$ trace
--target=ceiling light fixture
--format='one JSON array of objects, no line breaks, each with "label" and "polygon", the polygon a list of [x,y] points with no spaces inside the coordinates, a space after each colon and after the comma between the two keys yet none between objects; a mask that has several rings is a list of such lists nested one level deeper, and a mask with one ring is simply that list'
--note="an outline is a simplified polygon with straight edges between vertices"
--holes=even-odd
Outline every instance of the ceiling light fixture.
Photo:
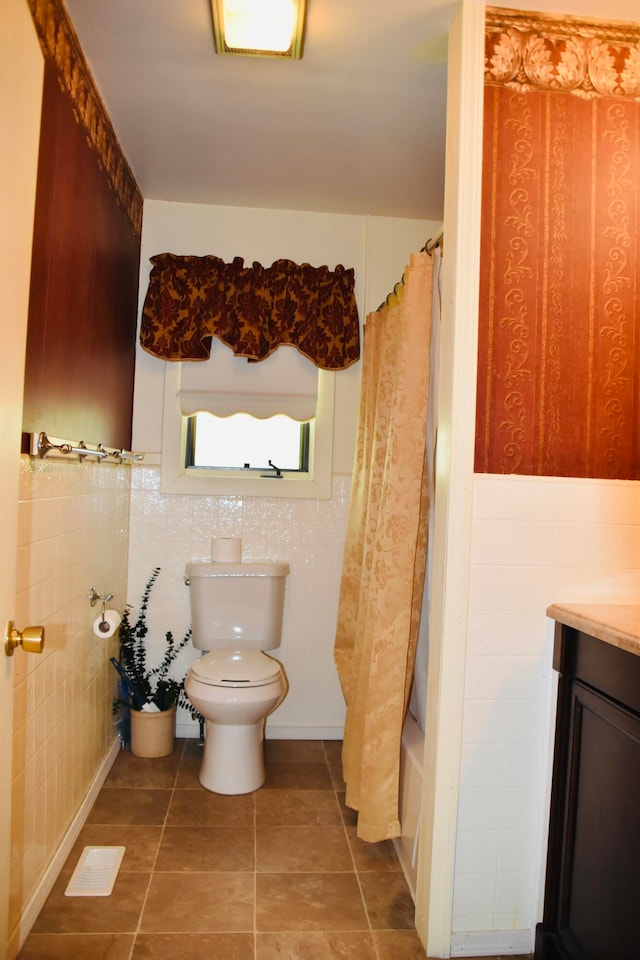
[{"label": "ceiling light fixture", "polygon": [[306,5],[306,0],[211,0],[216,48],[218,54],[271,57],[300,59],[302,55]]}]

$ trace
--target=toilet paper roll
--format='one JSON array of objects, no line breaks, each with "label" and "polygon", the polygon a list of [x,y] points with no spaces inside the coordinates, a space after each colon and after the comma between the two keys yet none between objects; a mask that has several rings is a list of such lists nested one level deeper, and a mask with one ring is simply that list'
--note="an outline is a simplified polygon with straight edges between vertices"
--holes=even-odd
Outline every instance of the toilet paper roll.
[{"label": "toilet paper roll", "polygon": [[114,610],[106,610],[103,614],[95,619],[93,625],[93,631],[95,635],[101,638],[107,638],[112,637],[121,622],[121,618],[118,612]]},{"label": "toilet paper roll", "polygon": [[242,560],[242,538],[213,538],[211,541],[211,560],[215,562],[234,563],[240,563]]}]

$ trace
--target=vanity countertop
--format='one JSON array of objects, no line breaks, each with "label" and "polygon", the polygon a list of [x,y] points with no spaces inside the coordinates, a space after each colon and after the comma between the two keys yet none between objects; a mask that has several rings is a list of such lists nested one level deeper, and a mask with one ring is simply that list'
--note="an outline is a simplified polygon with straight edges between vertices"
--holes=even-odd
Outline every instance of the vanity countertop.
[{"label": "vanity countertop", "polygon": [[562,624],[579,630],[598,639],[636,655],[640,656],[640,605],[592,604],[573,604],[555,603],[547,608],[547,616]]}]

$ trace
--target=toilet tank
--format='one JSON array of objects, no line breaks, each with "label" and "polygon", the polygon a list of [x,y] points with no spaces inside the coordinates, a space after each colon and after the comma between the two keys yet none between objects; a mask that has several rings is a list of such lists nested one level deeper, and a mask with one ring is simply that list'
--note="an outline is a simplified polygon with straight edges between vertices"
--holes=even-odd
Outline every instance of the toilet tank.
[{"label": "toilet tank", "polygon": [[276,562],[253,562],[227,563],[207,561],[187,563],[186,576],[189,587],[193,646],[204,651],[222,648],[270,650],[280,646],[284,603],[285,582],[290,570],[288,563]]}]

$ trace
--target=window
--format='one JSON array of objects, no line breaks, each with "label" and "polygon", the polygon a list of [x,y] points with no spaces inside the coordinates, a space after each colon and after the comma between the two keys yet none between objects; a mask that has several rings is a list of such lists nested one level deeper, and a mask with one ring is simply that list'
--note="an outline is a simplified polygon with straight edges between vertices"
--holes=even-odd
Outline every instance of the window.
[{"label": "window", "polygon": [[277,477],[282,471],[308,473],[309,461],[309,442],[310,422],[301,423],[282,414],[266,419],[258,419],[242,412],[225,418],[202,412],[188,418],[185,467],[196,470],[201,469],[256,471],[271,471]]},{"label": "window", "polygon": [[[332,485],[335,373],[317,369],[317,401],[315,418],[303,422],[291,420],[297,432],[295,443],[298,453],[297,467],[292,468],[282,465],[274,455],[267,452],[267,456],[282,472],[282,477],[277,480],[273,469],[249,468],[244,468],[244,462],[253,463],[251,458],[242,460],[239,468],[213,465],[197,465],[192,456],[190,466],[188,451],[193,442],[193,427],[189,425],[197,415],[196,437],[200,427],[201,413],[184,413],[181,398],[181,363],[166,363],[165,378],[161,470],[161,491],[166,493],[304,498],[330,498]],[[299,456],[302,443],[305,448],[305,469],[301,469]],[[268,423],[268,419],[256,419],[258,429]],[[229,423],[234,417],[213,418]]]}]

